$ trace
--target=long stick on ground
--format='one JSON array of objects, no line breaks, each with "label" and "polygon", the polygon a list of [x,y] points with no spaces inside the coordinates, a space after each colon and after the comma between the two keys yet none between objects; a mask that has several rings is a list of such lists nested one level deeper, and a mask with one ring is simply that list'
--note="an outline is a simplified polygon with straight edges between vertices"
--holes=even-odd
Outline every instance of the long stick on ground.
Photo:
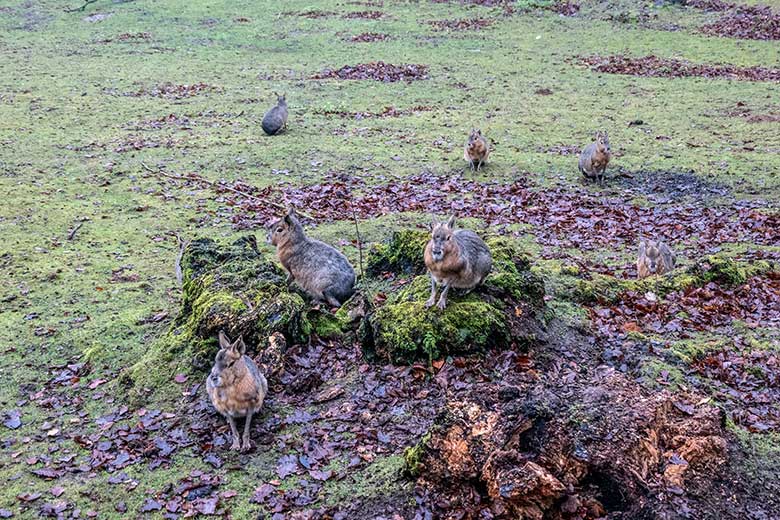
[{"label": "long stick on ground", "polygon": [[183,283],[183,275],[182,270],[181,263],[185,249],[189,245],[190,241],[189,240],[185,242],[178,233],[173,233],[177,239],[179,247],[179,252],[176,259],[175,266],[175,272],[177,281],[180,287]]},{"label": "long stick on ground", "polygon": [[[206,185],[216,190],[217,188],[232,192],[243,197],[253,199],[273,207],[282,211],[287,212],[288,208],[286,206],[251,194],[204,178],[199,176],[192,176],[186,175],[184,176],[167,173],[159,169],[155,170],[142,162],[141,164],[144,169],[156,175],[175,180],[197,182]],[[296,209],[296,213],[301,216],[312,220],[316,220],[310,215]]]},{"label": "long stick on ground", "polygon": [[359,264],[361,280],[365,281],[363,266],[362,241],[358,225],[354,204],[350,204],[355,228],[358,245],[359,259]]},{"label": "long stick on ground", "polygon": [[97,0],[85,0],[83,5],[77,8],[69,9],[65,9],[65,12],[83,12],[87,6],[93,3],[97,2]]},{"label": "long stick on ground", "polygon": [[79,222],[78,224],[74,225],[74,226],[69,232],[67,235],[67,240],[73,240],[78,230],[83,226],[83,222]]}]

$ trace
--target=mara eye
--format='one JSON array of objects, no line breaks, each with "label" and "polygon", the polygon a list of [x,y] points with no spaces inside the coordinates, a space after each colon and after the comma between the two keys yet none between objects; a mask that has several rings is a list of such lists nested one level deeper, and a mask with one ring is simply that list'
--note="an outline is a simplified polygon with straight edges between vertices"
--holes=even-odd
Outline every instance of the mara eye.
[{"label": "mara eye", "polygon": [[280,228],[277,228],[276,232],[279,233],[283,232],[283,228],[279,227]]},{"label": "mara eye", "polygon": [[447,236],[446,239],[448,241],[452,238],[449,236]]}]

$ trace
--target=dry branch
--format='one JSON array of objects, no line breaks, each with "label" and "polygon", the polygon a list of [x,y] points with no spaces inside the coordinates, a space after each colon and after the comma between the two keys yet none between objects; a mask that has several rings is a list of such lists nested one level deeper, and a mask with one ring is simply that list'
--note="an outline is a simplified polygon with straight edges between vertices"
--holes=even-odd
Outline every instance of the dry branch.
[{"label": "dry branch", "polygon": [[97,3],[97,0],[84,0],[84,4],[81,6],[77,8],[69,9],[65,9],[65,12],[83,12],[87,6],[93,3]]},{"label": "dry branch", "polygon": [[176,237],[179,248],[179,252],[176,259],[175,264],[175,272],[177,281],[180,287],[183,283],[183,275],[182,270],[181,263],[185,249],[189,245],[190,241],[184,241],[177,232],[172,234]]},{"label": "dry branch", "polygon": [[[184,176],[167,173],[159,169],[155,170],[142,162],[141,164],[144,169],[156,175],[175,180],[197,182],[208,186],[216,191],[219,189],[229,191],[243,197],[256,200],[263,203],[271,206],[281,211],[288,212],[287,206],[251,194],[214,181],[211,181],[202,177],[194,175],[184,175]],[[317,220],[310,215],[296,209],[298,215],[311,220]]]},{"label": "dry branch", "polygon": [[83,225],[83,221],[78,223],[68,232],[66,239],[67,238],[68,241],[73,240],[77,232]]}]

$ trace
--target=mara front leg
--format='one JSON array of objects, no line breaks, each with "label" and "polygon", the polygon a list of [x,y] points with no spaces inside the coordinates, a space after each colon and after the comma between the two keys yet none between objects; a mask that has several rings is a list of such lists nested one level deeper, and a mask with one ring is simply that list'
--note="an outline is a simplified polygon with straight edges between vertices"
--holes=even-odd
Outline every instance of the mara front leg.
[{"label": "mara front leg", "polygon": [[231,445],[231,450],[239,450],[241,449],[239,432],[236,425],[235,420],[231,415],[227,415],[227,419],[229,423],[233,437],[233,441]]},{"label": "mara front leg", "polygon": [[244,428],[241,447],[241,451],[248,451],[251,449],[250,434],[250,428],[253,412],[250,408],[246,416]]},{"label": "mara front leg", "polygon": [[446,299],[448,291],[450,287],[450,285],[446,283],[444,284],[443,285],[443,289],[440,295],[439,300],[437,306],[440,310],[444,310],[446,306]]},{"label": "mara front leg", "polygon": [[426,302],[425,304],[426,308],[433,306],[436,300],[436,282],[432,274],[430,275],[431,281],[431,290],[429,298]]}]

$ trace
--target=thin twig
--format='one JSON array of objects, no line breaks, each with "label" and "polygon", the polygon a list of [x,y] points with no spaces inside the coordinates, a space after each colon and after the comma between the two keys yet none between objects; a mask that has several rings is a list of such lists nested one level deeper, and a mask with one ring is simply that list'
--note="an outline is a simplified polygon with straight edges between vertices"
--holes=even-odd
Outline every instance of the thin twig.
[{"label": "thin twig", "polygon": [[175,272],[178,283],[180,287],[183,283],[183,275],[182,270],[181,263],[185,249],[189,245],[190,241],[184,241],[178,233],[173,233],[177,240],[179,247],[179,252],[176,259],[175,264]]},{"label": "thin twig", "polygon": [[83,221],[77,224],[68,232],[67,236],[67,240],[73,240],[77,232],[83,225]]},{"label": "thin twig", "polygon": [[362,241],[359,229],[355,211],[354,204],[351,203],[350,206],[352,211],[352,215],[355,227],[357,242],[358,242],[359,264],[361,280],[365,280],[363,265]]},{"label": "thin twig", "polygon": [[[142,167],[153,174],[172,179],[182,181],[192,181],[207,185],[216,190],[217,188],[229,191],[243,197],[253,199],[273,207],[282,211],[287,212],[288,210],[287,206],[277,203],[225,185],[204,178],[199,176],[182,176],[173,174],[169,174],[159,169],[155,170],[146,165],[145,163],[141,162]],[[317,220],[310,215],[296,209],[298,215],[311,220]]]},{"label": "thin twig", "polygon": [[79,12],[79,11],[83,12],[87,6],[93,3],[97,2],[97,0],[84,0],[84,4],[78,8],[70,9],[65,9],[65,12]]}]

